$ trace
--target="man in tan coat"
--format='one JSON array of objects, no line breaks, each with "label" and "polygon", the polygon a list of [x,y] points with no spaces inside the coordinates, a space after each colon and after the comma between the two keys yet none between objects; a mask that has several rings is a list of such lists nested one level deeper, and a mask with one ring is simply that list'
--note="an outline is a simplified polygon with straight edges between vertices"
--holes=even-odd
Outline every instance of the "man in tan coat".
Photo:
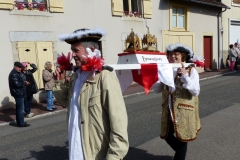
[{"label": "man in tan coat", "polygon": [[65,72],[57,68],[54,74],[56,79],[56,84],[54,88],[54,94],[57,101],[68,108],[68,126],[69,148],[69,160],[122,160],[127,153],[129,146],[127,131],[127,116],[126,109],[120,88],[119,81],[113,73],[107,70],[99,71],[84,71],[80,68],[87,63],[87,58],[90,54],[92,55],[99,56],[100,51],[96,49],[98,48],[97,41],[101,38],[104,33],[100,30],[96,30],[80,29],[69,35],[61,35],[59,39],[71,44],[72,56],[75,61],[77,69],[75,73],[73,73],[69,82],[64,80]]}]

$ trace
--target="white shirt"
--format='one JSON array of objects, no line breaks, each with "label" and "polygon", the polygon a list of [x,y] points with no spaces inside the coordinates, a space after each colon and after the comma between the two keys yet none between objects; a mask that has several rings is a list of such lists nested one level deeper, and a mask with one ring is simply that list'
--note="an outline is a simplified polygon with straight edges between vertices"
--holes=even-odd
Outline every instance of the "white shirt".
[{"label": "white shirt", "polygon": [[[199,75],[195,68],[192,68],[191,70],[190,77],[187,72],[186,74],[181,76],[181,81],[183,82],[183,86],[182,87],[186,89],[194,96],[198,96],[200,92]],[[158,82],[154,84],[153,88],[155,93],[161,93],[164,87],[164,85],[160,82]],[[168,103],[171,115],[171,118],[173,118],[172,114],[172,110],[171,95],[169,95],[168,99]],[[173,71],[173,77],[176,77],[177,73],[177,68],[174,68]],[[171,93],[175,91],[175,88],[169,87],[169,90]]]},{"label": "white shirt", "polygon": [[71,100],[69,118],[68,126],[68,130],[69,150],[69,159],[72,160],[84,160],[83,147],[82,148],[81,133],[81,126],[80,128],[81,122],[81,112],[80,107],[82,106],[79,106],[78,99],[81,89],[87,78],[90,72],[91,71],[82,71],[78,69],[76,72],[78,76],[75,83],[74,89]]}]

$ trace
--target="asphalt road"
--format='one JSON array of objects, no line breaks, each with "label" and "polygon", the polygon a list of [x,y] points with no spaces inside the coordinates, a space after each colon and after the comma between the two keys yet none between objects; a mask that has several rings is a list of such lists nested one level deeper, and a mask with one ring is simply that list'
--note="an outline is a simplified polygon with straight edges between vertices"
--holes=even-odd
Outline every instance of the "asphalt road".
[{"label": "asphalt road", "polygon": [[[67,135],[66,122],[66,113],[61,113],[51,116],[33,120],[29,122],[33,126],[26,128],[19,128],[14,126],[4,126],[0,127],[0,160],[64,160],[68,159]],[[161,94],[150,93],[149,95],[141,95],[125,98],[129,120],[129,126],[128,128],[130,144],[130,148],[128,154],[125,159],[128,160],[145,160],[160,159],[167,160],[172,158],[168,155],[155,157],[141,152],[138,148],[145,143],[158,140],[159,132],[160,132]],[[231,106],[237,103],[240,103],[239,95],[240,87],[240,73],[238,73],[207,80],[200,82],[201,86],[201,92],[199,97],[200,101],[200,115],[201,119],[207,118],[214,114]],[[166,143],[163,141],[159,141],[159,143]],[[143,157],[142,154],[146,154]]]}]

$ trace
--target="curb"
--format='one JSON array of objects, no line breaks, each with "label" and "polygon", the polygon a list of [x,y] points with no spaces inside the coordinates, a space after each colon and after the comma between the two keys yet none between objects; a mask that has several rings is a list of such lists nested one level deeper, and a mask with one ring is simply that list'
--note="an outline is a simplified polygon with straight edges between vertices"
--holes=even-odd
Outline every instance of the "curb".
[{"label": "curb", "polygon": [[[24,118],[25,123],[26,122],[36,119],[49,116],[62,113],[65,112],[67,112],[67,109],[62,109],[57,111],[41,114],[37,115],[30,118]],[[15,123],[15,121],[9,121],[11,122],[6,122],[0,123],[0,127],[3,126],[9,125],[13,123]]]},{"label": "curb", "polygon": [[[34,116],[31,118],[26,119],[25,117],[25,120],[26,122],[36,119],[49,116],[62,113],[63,112],[67,112],[67,109],[62,109],[57,111],[56,111],[42,114]],[[226,75],[232,74],[237,72],[239,71],[233,71],[231,72],[225,73],[213,76],[200,79],[200,81],[211,79],[219,77]],[[139,95],[142,95],[146,93],[144,92],[139,92],[137,93],[131,94],[123,96],[123,98],[127,98]],[[8,124],[15,123],[15,121],[12,121],[8,122],[0,123],[0,127],[3,126],[10,125]],[[149,93],[152,93],[153,91],[154,90],[150,90]]]},{"label": "curb", "polygon": [[226,75],[232,74],[237,72],[239,71],[231,71],[233,72],[229,72],[217,75],[213,76],[200,79],[200,81],[204,80],[211,79],[219,77]]}]

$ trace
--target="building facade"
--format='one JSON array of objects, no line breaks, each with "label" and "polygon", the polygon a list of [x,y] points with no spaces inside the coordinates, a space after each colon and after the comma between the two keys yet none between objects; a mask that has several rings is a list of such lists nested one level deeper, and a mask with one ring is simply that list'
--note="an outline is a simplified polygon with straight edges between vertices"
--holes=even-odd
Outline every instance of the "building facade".
[{"label": "building facade", "polygon": [[[223,7],[194,3],[183,0],[179,1],[165,0],[111,0],[105,1],[101,0],[73,0],[69,1],[59,0],[19,0],[16,2],[12,0],[0,0],[0,18],[4,20],[2,23],[0,32],[1,38],[0,57],[0,62],[4,67],[0,68],[2,75],[0,86],[0,96],[1,104],[0,109],[14,106],[14,100],[9,93],[8,84],[8,73],[12,70],[14,61],[18,61],[22,62],[27,61],[37,64],[39,69],[34,75],[39,88],[43,88],[42,77],[42,72],[44,64],[47,60],[55,63],[58,54],[70,52],[70,45],[63,42],[59,42],[58,35],[64,33],[70,33],[79,28],[94,28],[99,27],[105,29],[108,34],[101,39],[101,46],[102,54],[106,64],[116,64],[118,60],[118,53],[122,53],[125,48],[124,42],[128,34],[133,30],[141,38],[146,34],[149,28],[151,33],[157,37],[158,41],[158,50],[165,51],[165,44],[180,42],[191,47],[197,56],[204,56],[204,49],[208,48],[209,63],[212,68],[216,67],[214,61],[217,57],[217,19],[216,15]],[[36,102],[46,99],[43,90],[33,96]],[[198,71],[203,72],[203,68]]]},{"label": "building facade", "polygon": [[[167,31],[165,30],[162,31],[162,41],[163,45],[170,43],[180,42],[189,46],[193,48],[195,55],[199,56],[203,56],[205,60],[205,70],[211,70],[218,69],[220,64],[219,45],[220,45],[219,40],[219,34],[218,30],[219,19],[218,17],[221,12],[223,8],[229,8],[219,1],[213,0],[182,0],[178,1],[174,0],[170,0],[169,7],[170,16],[169,19],[169,28]],[[202,70],[198,70],[201,72]]]},{"label": "building facade", "polygon": [[223,56],[223,67],[229,66],[226,60],[228,55],[229,45],[232,44],[236,43],[240,43],[240,1],[236,0],[223,0],[223,4],[224,3],[232,8],[229,10],[224,11],[222,14],[221,35],[222,34],[221,40],[223,45],[222,44],[221,53]]}]

